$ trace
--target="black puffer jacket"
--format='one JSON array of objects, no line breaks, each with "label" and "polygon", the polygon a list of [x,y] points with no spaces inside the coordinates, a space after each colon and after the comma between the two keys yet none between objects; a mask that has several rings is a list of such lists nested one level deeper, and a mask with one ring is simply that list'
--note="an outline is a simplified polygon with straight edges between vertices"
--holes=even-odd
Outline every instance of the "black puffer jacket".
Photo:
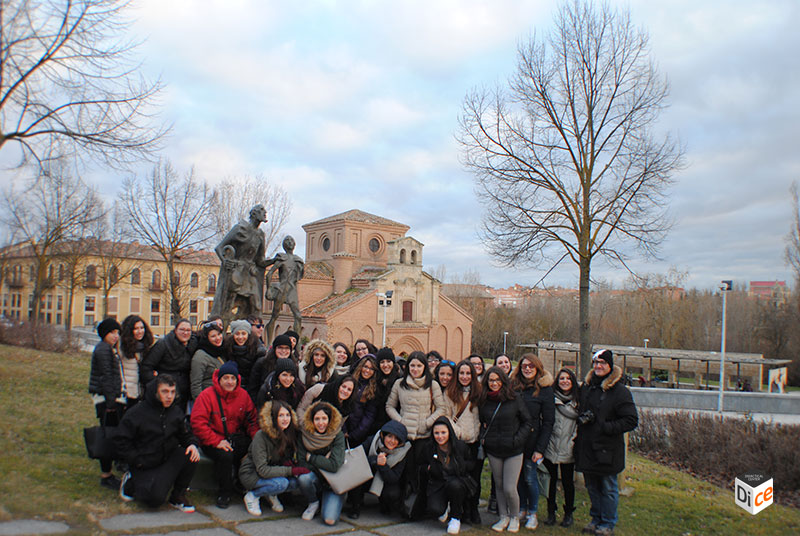
[{"label": "black puffer jacket", "polygon": [[529,413],[521,396],[517,395],[515,399],[502,402],[493,421],[489,424],[499,403],[488,398],[480,409],[481,433],[484,440],[484,449],[486,453],[498,458],[504,459],[523,453],[524,446],[532,427],[532,423]]},{"label": "black puffer jacket", "polygon": [[174,331],[167,334],[153,345],[143,360],[140,369],[140,376],[146,385],[155,377],[154,372],[159,374],[167,373],[173,376],[178,384],[179,394],[187,401],[190,397],[189,380],[191,364],[191,358],[198,345],[196,339],[191,339],[187,345],[183,345],[177,338]]},{"label": "black puffer jacket", "polygon": [[144,400],[125,413],[114,437],[114,442],[118,456],[135,469],[147,469],[159,466],[165,462],[176,448],[185,448],[192,444],[197,445],[196,440],[186,428],[183,410],[174,403],[166,409],[156,395],[156,382],[150,382],[146,388]]},{"label": "black puffer jacket", "polygon": [[439,451],[437,443],[433,440],[424,443],[418,463],[426,472],[427,480],[427,492],[432,495],[444,489],[449,479],[466,479],[472,471],[475,462],[468,455],[468,449],[465,443],[457,438],[448,418],[441,418],[433,425],[444,424],[449,428],[450,448],[449,458],[446,463]]},{"label": "black puffer jacket", "polygon": [[89,387],[89,393],[105,396],[107,409],[114,409],[116,403],[115,400],[120,396],[122,391],[121,362],[119,357],[112,346],[102,340],[95,346],[92,354]]},{"label": "black puffer jacket", "polygon": [[591,370],[580,388],[579,395],[580,413],[590,409],[596,417],[592,423],[579,424],[575,448],[576,470],[580,472],[603,475],[619,474],[625,467],[624,433],[634,430],[638,424],[638,414],[630,392],[621,381],[622,371],[618,366],[614,366],[611,372],[603,378],[597,378]]},{"label": "black puffer jacket", "polygon": [[555,413],[554,394],[552,386],[554,378],[546,370],[543,375],[536,380],[539,386],[538,394],[534,395],[535,390],[533,386],[522,389],[519,393],[525,403],[532,421],[532,427],[525,444],[524,453],[525,457],[530,458],[535,451],[543,454],[547,448],[555,420]]}]

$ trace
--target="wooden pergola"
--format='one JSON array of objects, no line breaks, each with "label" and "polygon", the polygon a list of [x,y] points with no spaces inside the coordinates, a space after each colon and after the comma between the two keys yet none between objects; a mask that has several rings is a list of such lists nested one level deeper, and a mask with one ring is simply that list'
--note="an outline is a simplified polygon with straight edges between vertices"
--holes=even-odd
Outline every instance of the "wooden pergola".
[{"label": "wooden pergola", "polygon": [[[721,367],[721,352],[641,347],[594,344],[593,351],[602,348],[611,350],[615,357],[615,364],[620,365],[624,374],[629,368],[640,369],[648,382],[652,381],[653,370],[668,370],[670,385],[680,389],[680,376],[681,372],[692,374],[695,379],[695,388],[700,388],[701,377],[705,377],[705,389],[709,388],[708,381],[712,374],[719,375]],[[725,352],[725,367],[726,377],[730,379],[749,379],[754,389],[761,390],[764,367],[771,368],[788,364],[790,360],[764,358],[761,354]],[[580,343],[575,343],[543,340],[535,344],[521,344],[516,347],[536,349],[540,358],[546,366],[552,363],[552,371],[556,371],[566,364],[576,365],[580,349]]]}]

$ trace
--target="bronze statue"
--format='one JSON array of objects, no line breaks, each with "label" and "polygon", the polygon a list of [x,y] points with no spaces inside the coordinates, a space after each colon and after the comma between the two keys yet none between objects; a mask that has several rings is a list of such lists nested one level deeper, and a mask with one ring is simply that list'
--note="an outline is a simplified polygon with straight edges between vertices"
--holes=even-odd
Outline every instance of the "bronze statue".
[{"label": "bronze statue", "polygon": [[259,204],[250,209],[249,221],[242,220],[233,227],[214,250],[222,261],[211,315],[220,315],[226,327],[233,319],[241,319],[253,314],[260,315],[262,310],[262,300],[266,267],[275,261],[266,259],[265,246],[265,233],[259,229],[260,224],[267,221],[266,211],[263,205]]},{"label": "bronze statue", "polygon": [[292,312],[294,319],[293,330],[299,334],[301,333],[301,318],[297,288],[297,284],[304,274],[304,261],[299,256],[292,254],[296,244],[293,236],[286,236],[283,241],[283,247],[286,253],[278,253],[269,262],[272,266],[266,276],[267,283],[276,269],[278,271],[279,281],[268,285],[265,298],[273,302],[271,317],[266,328],[267,340],[273,340],[274,336],[273,332],[275,323],[284,303],[288,304]]}]

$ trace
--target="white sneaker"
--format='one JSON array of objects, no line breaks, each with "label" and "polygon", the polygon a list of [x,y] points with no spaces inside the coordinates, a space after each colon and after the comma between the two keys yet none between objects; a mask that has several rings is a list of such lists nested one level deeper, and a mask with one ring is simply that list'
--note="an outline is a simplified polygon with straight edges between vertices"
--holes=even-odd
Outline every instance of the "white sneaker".
[{"label": "white sneaker", "polygon": [[320,505],[319,501],[315,501],[310,503],[301,516],[303,520],[312,520],[316,514],[318,510]]},{"label": "white sneaker", "polygon": [[536,513],[533,513],[528,516],[525,526],[526,529],[535,530],[538,526],[538,521]]},{"label": "white sneaker", "polygon": [[518,517],[511,517],[508,526],[507,530],[512,533],[515,533],[519,531],[520,526],[520,522]]},{"label": "white sneaker", "polygon": [[247,510],[251,515],[256,516],[262,516],[262,510],[261,512],[259,497],[257,497],[249,490],[244,496],[244,502]]},{"label": "white sneaker", "polygon": [[448,534],[454,535],[459,533],[461,525],[460,520],[455,518],[451,518],[448,524],[447,531]]},{"label": "white sneaker", "polygon": [[511,519],[507,516],[501,516],[499,520],[495,524],[491,526],[491,529],[497,532],[503,532],[509,525]]},{"label": "white sneaker", "polygon": [[277,495],[267,495],[266,497],[269,504],[273,512],[279,513],[284,511],[284,507],[280,501]]},{"label": "white sneaker", "polygon": [[122,500],[126,502],[130,502],[134,500],[134,498],[128,495],[125,491],[125,487],[127,483],[130,480],[131,476],[130,470],[123,475],[120,486],[119,490],[119,494]]},{"label": "white sneaker", "polygon": [[448,505],[445,511],[442,515],[438,517],[438,520],[443,523],[447,522],[449,515],[450,508],[448,503]]}]

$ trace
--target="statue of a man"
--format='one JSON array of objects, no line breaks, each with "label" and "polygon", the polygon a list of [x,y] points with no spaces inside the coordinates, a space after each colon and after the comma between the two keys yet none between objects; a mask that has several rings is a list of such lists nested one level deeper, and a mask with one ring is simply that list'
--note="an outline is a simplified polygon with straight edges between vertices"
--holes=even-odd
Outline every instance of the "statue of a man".
[{"label": "statue of a man", "polygon": [[293,254],[296,243],[292,236],[286,236],[283,241],[283,247],[286,253],[278,253],[269,262],[272,266],[266,276],[267,283],[276,269],[278,271],[279,281],[269,285],[266,294],[266,298],[273,302],[271,317],[267,325],[267,340],[272,340],[274,336],[274,325],[284,303],[289,305],[294,318],[293,330],[299,334],[301,330],[301,318],[297,288],[297,284],[304,274],[304,261],[298,256]]},{"label": "statue of a man", "polygon": [[[258,227],[267,220],[266,211],[263,205],[257,204],[250,210],[249,221],[242,220],[233,227],[217,246],[215,250],[221,261],[219,276],[211,315],[220,315],[226,327],[232,319],[241,319],[253,314],[261,314],[265,270],[273,261],[266,259],[265,246],[265,233]],[[234,318],[233,308],[237,308]]]}]

